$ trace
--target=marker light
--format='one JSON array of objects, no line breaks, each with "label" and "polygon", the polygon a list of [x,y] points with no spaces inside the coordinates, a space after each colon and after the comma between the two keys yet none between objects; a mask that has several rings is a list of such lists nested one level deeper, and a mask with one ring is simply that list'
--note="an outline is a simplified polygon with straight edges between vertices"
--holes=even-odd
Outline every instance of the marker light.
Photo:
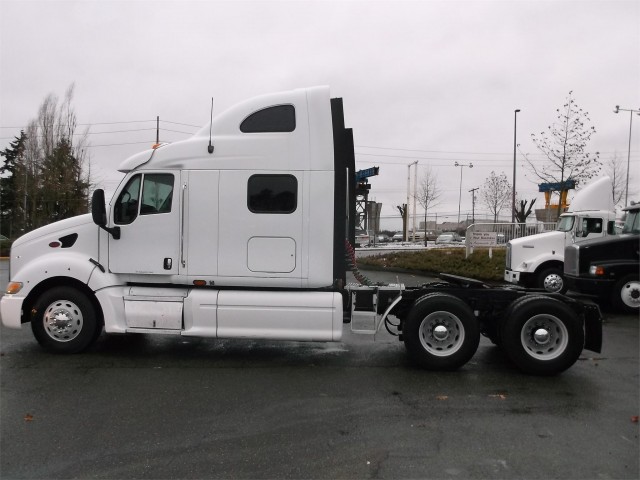
[{"label": "marker light", "polygon": [[9,282],[6,289],[6,294],[14,294],[18,293],[21,289],[23,285],[21,282]]},{"label": "marker light", "polygon": [[605,275],[605,271],[603,267],[601,266],[591,266],[589,271],[590,275],[599,276],[601,276]]}]

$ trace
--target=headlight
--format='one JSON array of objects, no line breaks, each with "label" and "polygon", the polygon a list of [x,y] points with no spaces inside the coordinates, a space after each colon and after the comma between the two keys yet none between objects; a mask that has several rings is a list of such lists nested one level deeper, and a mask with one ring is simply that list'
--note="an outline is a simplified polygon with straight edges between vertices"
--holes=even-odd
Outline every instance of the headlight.
[{"label": "headlight", "polygon": [[601,266],[591,266],[589,270],[590,275],[595,276],[601,276],[605,275],[605,272],[603,267]]}]

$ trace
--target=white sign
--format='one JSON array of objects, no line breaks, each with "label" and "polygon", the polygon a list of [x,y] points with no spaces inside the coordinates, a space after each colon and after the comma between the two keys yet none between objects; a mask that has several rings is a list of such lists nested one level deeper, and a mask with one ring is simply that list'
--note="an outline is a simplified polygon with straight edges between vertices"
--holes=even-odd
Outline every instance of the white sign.
[{"label": "white sign", "polygon": [[475,247],[478,246],[482,247],[483,246],[489,247],[497,245],[497,232],[472,232],[471,241],[471,246]]}]

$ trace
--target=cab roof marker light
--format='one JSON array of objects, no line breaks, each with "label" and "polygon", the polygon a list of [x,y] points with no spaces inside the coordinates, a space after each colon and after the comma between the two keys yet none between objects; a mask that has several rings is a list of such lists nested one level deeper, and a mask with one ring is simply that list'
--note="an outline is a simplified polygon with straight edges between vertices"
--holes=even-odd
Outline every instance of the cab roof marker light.
[{"label": "cab roof marker light", "polygon": [[22,288],[23,284],[20,282],[9,282],[6,289],[6,294],[10,294],[10,295],[18,293]]}]

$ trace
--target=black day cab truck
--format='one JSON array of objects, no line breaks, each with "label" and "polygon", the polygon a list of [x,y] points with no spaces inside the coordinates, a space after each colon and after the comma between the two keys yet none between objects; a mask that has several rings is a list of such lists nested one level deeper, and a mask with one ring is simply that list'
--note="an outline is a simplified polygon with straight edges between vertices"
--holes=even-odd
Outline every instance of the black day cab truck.
[{"label": "black day cab truck", "polygon": [[73,353],[87,349],[103,331],[109,334],[143,334],[308,341],[340,341],[345,322],[357,333],[376,333],[383,325],[403,342],[411,358],[423,368],[442,370],[458,369],[473,357],[483,334],[500,346],[521,370],[534,374],[555,374],[573,366],[584,348],[600,352],[602,332],[599,308],[559,295],[513,287],[492,287],[471,279],[442,274],[442,281],[409,288],[402,285],[346,284],[346,270],[354,264],[355,170],[352,130],[345,128],[342,99],[331,99],[328,87],[316,87],[260,96],[231,107],[189,139],[138,153],[120,165],[125,176],[107,207],[102,189],[93,193],[92,213],[63,220],[27,233],[12,244],[10,266],[11,281],[0,303],[3,324],[14,329],[30,322],[34,336],[43,347],[52,352]]},{"label": "black day cab truck", "polygon": [[596,297],[599,302],[609,304],[618,311],[637,314],[640,310],[640,204],[633,203],[622,210],[627,214],[621,234],[599,239],[595,239],[579,244],[568,246],[565,252],[565,275],[571,290]]}]

